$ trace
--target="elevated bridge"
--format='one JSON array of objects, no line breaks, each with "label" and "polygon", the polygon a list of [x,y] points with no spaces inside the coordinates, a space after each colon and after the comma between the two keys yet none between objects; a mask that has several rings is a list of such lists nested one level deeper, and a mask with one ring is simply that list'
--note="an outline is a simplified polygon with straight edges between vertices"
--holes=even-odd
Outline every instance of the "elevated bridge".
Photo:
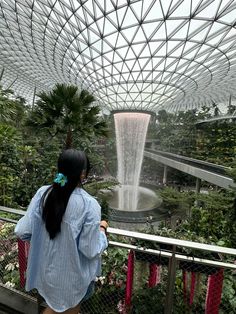
[{"label": "elevated bridge", "polygon": [[[167,166],[178,170],[193,176],[197,178],[197,185],[200,184],[199,180],[203,180],[210,183],[223,188],[228,189],[232,187],[236,187],[236,185],[230,177],[227,172],[230,168],[224,166],[218,165],[200,160],[187,157],[171,153],[161,151],[152,149],[145,149],[144,156],[152,159],[164,165],[164,170],[163,183],[166,183],[167,177]],[[198,185],[198,189],[200,188]]]}]

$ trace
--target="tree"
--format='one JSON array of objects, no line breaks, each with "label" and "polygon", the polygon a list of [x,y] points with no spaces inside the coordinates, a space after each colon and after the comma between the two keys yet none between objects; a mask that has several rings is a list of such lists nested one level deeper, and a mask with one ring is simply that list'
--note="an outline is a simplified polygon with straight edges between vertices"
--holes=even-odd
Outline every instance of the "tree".
[{"label": "tree", "polygon": [[38,128],[43,129],[48,131],[51,137],[54,137],[59,134],[66,134],[65,144],[65,148],[69,148],[72,146],[73,136],[77,135],[81,138],[91,138],[99,136],[107,136],[108,133],[105,121],[99,117],[100,109],[98,106],[94,105],[95,97],[86,90],[82,90],[79,92],[77,86],[61,84],[56,84],[55,88],[50,93],[42,92],[38,95],[39,99],[29,116],[27,123],[27,125]]},{"label": "tree", "polygon": [[7,123],[16,126],[17,128],[22,121],[24,117],[25,107],[24,108],[25,100],[21,97],[15,97],[12,90],[7,89],[3,89],[1,85],[0,86],[0,123]]}]

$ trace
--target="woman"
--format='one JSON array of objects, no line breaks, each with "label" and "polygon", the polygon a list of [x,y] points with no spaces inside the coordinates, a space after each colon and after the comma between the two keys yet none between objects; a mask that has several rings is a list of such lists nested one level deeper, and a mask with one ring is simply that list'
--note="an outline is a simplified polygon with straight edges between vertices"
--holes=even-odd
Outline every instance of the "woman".
[{"label": "woman", "polygon": [[64,313],[73,313],[77,314],[79,311],[79,303],[90,296],[96,276],[100,276],[101,260],[101,254],[108,245],[106,236],[107,222],[101,221],[101,210],[99,205],[95,199],[82,189],[82,185],[83,179],[87,177],[89,169],[89,160],[83,152],[72,149],[69,149],[62,152],[58,160],[58,172],[54,181],[53,185],[41,187],[31,201],[25,216],[21,218],[16,226],[15,231],[17,236],[26,241],[30,241],[30,248],[27,271],[26,290],[37,289],[39,293],[45,300],[48,306],[43,314]]}]

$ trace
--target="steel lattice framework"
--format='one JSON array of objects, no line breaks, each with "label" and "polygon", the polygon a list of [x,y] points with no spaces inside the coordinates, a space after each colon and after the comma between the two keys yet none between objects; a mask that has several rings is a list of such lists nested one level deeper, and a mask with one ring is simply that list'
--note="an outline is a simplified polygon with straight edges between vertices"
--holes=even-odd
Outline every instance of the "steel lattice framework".
[{"label": "steel lattice framework", "polygon": [[33,97],[34,90],[49,90],[58,82],[72,83],[87,89],[94,93],[104,110],[136,109],[158,111],[161,107],[171,111],[196,108],[208,103],[223,101],[230,96],[236,96],[236,1],[231,0],[37,0],[0,0],[0,71],[4,69],[1,84],[5,87],[10,87],[29,100]]}]

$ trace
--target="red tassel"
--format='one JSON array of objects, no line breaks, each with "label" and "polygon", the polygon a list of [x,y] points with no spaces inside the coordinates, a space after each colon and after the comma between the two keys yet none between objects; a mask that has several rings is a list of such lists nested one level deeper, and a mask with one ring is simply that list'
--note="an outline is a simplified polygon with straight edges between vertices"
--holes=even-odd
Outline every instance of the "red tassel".
[{"label": "red tassel", "polygon": [[148,286],[151,288],[156,286],[157,284],[157,283],[159,276],[159,266],[156,264],[150,263],[149,266],[149,277]]},{"label": "red tassel", "polygon": [[208,277],[207,289],[206,300],[205,313],[208,314],[213,314],[212,310],[214,297],[215,281],[215,275],[211,275],[209,276]]},{"label": "red tassel", "polygon": [[29,251],[29,243],[27,242],[25,242],[20,239],[18,239],[18,258],[19,264],[20,282],[20,286],[24,289],[26,278],[27,260]]},{"label": "red tassel", "polygon": [[221,302],[221,298],[223,286],[224,274],[224,270],[222,269],[220,269],[218,273],[216,275],[216,283],[217,287],[215,295],[215,306],[217,311],[216,313],[220,312],[219,311],[220,304]]},{"label": "red tassel", "polygon": [[130,251],[128,257],[128,265],[126,281],[126,285],[125,300],[125,304],[126,306],[130,306],[131,305],[132,291],[133,287],[133,283],[134,265],[134,252],[132,251]]},{"label": "red tassel", "polygon": [[193,304],[194,294],[195,288],[196,276],[194,275],[197,275],[193,272],[191,272],[191,282],[190,293],[190,297],[189,304],[191,305]]},{"label": "red tassel", "polygon": [[223,283],[223,269],[220,269],[218,272],[212,275],[208,276],[207,293],[206,297],[205,312],[207,314],[218,314],[219,312],[219,307],[221,302],[221,298]]}]

